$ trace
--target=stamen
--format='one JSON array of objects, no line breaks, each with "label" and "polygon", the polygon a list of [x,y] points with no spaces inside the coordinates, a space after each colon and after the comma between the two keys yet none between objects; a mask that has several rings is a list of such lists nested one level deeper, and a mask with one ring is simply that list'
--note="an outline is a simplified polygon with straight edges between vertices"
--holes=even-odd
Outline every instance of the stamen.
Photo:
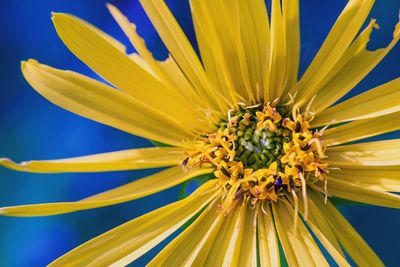
[{"label": "stamen", "polygon": [[306,193],[307,188],[305,179],[302,173],[299,173],[299,176],[301,180],[302,184],[302,193],[304,205],[304,215],[303,217],[305,221],[307,221],[308,215],[308,206],[307,191]]},{"label": "stamen", "polygon": [[260,206],[261,206],[261,208],[262,212],[266,215],[268,215],[268,212],[264,209],[264,205],[267,203],[263,202],[262,202]]},{"label": "stamen", "polygon": [[298,218],[299,203],[298,198],[294,190],[291,190],[292,197],[293,195],[295,209],[294,210],[294,214],[293,231],[295,232],[297,228]]},{"label": "stamen", "polygon": [[328,180],[329,179],[325,178],[324,185],[325,196],[324,201],[325,205],[327,204],[328,196],[328,191],[327,186]]},{"label": "stamen", "polygon": [[[294,200],[294,226],[296,230],[299,210],[299,200],[296,192],[301,192],[304,203],[304,220],[308,219],[308,212],[307,185],[324,192],[327,199],[327,177],[329,164],[323,161],[325,157],[325,145],[320,138],[325,130],[315,131],[310,130],[310,122],[300,112],[298,103],[292,106],[292,114],[285,106],[275,106],[279,100],[264,105],[258,104],[248,106],[244,103],[238,103],[237,110],[231,109],[227,111],[227,120],[220,122],[218,130],[205,136],[195,144],[190,153],[186,153],[181,165],[184,171],[196,167],[215,167],[214,176],[220,180],[219,184],[221,191],[219,210],[226,217],[238,203],[248,205],[250,209],[259,208],[264,214],[268,214],[264,205],[281,200],[290,193]],[[325,182],[324,190],[319,188],[317,182]]]}]

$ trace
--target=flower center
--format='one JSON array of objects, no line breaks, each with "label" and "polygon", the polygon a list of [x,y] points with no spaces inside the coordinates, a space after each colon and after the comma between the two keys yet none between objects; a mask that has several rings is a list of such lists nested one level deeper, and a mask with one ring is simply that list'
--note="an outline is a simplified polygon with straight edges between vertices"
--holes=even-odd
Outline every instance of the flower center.
[{"label": "flower center", "polygon": [[296,198],[296,191],[302,191],[305,198],[307,184],[311,185],[318,180],[326,181],[326,177],[328,164],[322,162],[325,148],[321,144],[320,138],[323,133],[311,130],[309,122],[305,120],[300,113],[290,118],[283,108],[276,108],[268,104],[245,107],[240,107],[236,110],[228,112],[228,117],[226,121],[221,122],[217,131],[209,134],[199,141],[195,149],[189,152],[187,157],[182,163],[182,167],[186,170],[195,166],[216,168],[214,174],[220,181],[220,185],[225,190],[223,208],[228,212],[231,206],[242,199],[246,199],[252,206],[258,201],[278,201],[279,197],[284,197],[290,194]]}]

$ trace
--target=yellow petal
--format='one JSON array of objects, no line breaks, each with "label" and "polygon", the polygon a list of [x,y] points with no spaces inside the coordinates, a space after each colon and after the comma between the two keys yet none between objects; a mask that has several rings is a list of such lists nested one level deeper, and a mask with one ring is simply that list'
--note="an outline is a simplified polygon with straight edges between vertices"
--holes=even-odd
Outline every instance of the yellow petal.
[{"label": "yellow petal", "polygon": [[326,81],[319,91],[313,103],[314,111],[318,113],[330,106],[336,102],[358,84],[372,69],[376,67],[379,62],[390,52],[400,39],[400,24],[397,24],[394,33],[393,39],[387,47],[373,51],[368,51],[366,47],[369,40],[372,29],[378,27],[378,26],[373,19],[368,26],[360,35],[344,55],[335,67],[335,71],[325,79]]},{"label": "yellow petal", "polygon": [[223,216],[218,212],[216,203],[212,204],[204,211],[201,214],[187,229],[164,248],[147,266],[193,266],[193,262],[199,251],[207,240],[210,234],[221,221]]},{"label": "yellow petal", "polygon": [[201,63],[189,41],[174,17],[163,0],[144,0],[146,1],[139,1],[152,22],[165,45],[179,66],[188,78],[198,92],[213,109],[226,110],[226,104],[220,101],[219,92],[211,86]]},{"label": "yellow petal", "polygon": [[129,201],[153,194],[174,186],[197,176],[210,173],[214,170],[212,169],[192,169],[186,173],[182,172],[180,167],[176,166],[141,179],[132,182],[108,191],[74,202],[60,202],[6,207],[0,209],[0,214],[8,216],[43,216],[67,213],[112,205]]},{"label": "yellow petal", "polygon": [[222,222],[218,226],[214,228],[207,241],[198,255],[195,261],[194,260],[193,266],[227,266],[228,261],[230,261],[233,255],[233,248],[238,232],[237,223],[239,215],[240,207],[235,206],[226,217],[222,216],[220,220]]},{"label": "yellow petal", "polygon": [[[199,0],[191,0],[190,3],[197,34],[200,38],[200,44],[202,55],[206,63],[206,71],[211,72],[211,76],[218,84],[222,93],[228,97],[229,102],[233,105],[240,101],[237,94],[241,96],[247,101],[254,101],[253,92],[250,83],[250,76],[243,43],[241,39],[239,5],[239,1],[217,1],[207,2]],[[243,12],[248,13],[245,9]]]},{"label": "yellow petal", "polygon": [[330,170],[330,176],[331,176],[339,180],[344,181],[367,188],[374,190],[396,192],[400,192],[400,165],[398,166],[341,166],[339,170]]},{"label": "yellow petal", "polygon": [[131,149],[127,150],[90,155],[70,158],[51,160],[38,160],[22,162],[18,164],[6,158],[0,158],[0,165],[17,171],[47,173],[78,172],[99,172],[114,171],[129,170],[149,168],[155,168],[176,165],[182,160],[183,152],[181,148],[165,147],[155,147],[153,148]]},{"label": "yellow petal", "polygon": [[271,102],[280,97],[284,89],[284,85],[286,76],[286,69],[287,65],[286,60],[286,34],[284,20],[282,13],[281,7],[280,0],[273,0],[272,3],[271,19],[270,38],[270,50],[269,67],[270,73],[269,82],[269,86],[268,90],[269,94],[265,99],[266,102]]},{"label": "yellow petal", "polygon": [[49,266],[108,266],[112,264],[114,266],[125,266],[147,252],[178,229],[212,200],[215,195],[216,185],[215,181],[209,181],[197,190],[192,195],[185,199],[166,206],[141,216],[111,230],[81,245],[50,264]]},{"label": "yellow petal", "polygon": [[[311,217],[308,218],[317,229],[324,236],[323,239],[327,239],[327,241],[331,244],[327,247],[331,250],[327,251],[335,258],[337,263],[342,262],[342,257],[339,255],[344,255],[343,251],[332,228],[329,224],[328,219],[324,215],[323,211],[320,210],[312,201],[308,201],[309,213],[307,214]],[[299,198],[301,205],[299,203],[300,211],[303,206],[302,200],[303,199]]]},{"label": "yellow petal", "polygon": [[359,266],[384,266],[380,259],[364,240],[362,238],[352,226],[331,203],[329,200],[325,206],[324,202],[323,197],[320,193],[313,192],[311,189],[309,194],[310,198],[310,202],[315,203],[319,210],[323,211],[323,215],[327,220],[332,227],[341,244],[349,255],[355,262]]},{"label": "yellow petal", "polygon": [[111,14],[130,41],[138,53],[154,72],[159,79],[169,85],[172,85],[171,79],[167,76],[162,68],[160,68],[160,64],[155,60],[152,54],[148,49],[146,45],[144,40],[140,37],[136,30],[136,25],[130,22],[127,17],[124,16],[113,4],[107,3],[107,7]]},{"label": "yellow petal", "polygon": [[[308,217],[306,223],[323,246],[332,257],[339,266],[346,266],[350,267],[350,265],[347,261],[341,248],[331,228],[320,210],[316,207],[314,203],[310,202],[308,206],[309,211]],[[304,200],[301,198],[299,198],[299,211],[304,217]],[[292,206],[294,202],[292,197],[289,197]]]},{"label": "yellow petal", "polygon": [[264,0],[256,0],[254,1],[238,1],[238,5],[239,10],[238,14],[240,22],[240,33],[242,37],[241,40],[243,44],[243,50],[246,61],[247,72],[249,73],[249,85],[253,92],[249,94],[256,96],[255,97],[257,104],[263,99],[264,95],[261,89],[266,81],[265,73],[268,73],[268,66],[269,36],[269,21],[268,14]]},{"label": "yellow petal", "polygon": [[272,205],[276,228],[286,259],[288,262],[289,266],[329,266],[318,246],[313,239],[310,233],[301,220],[298,220],[297,229],[293,230],[294,219],[293,208],[287,203],[280,202]]},{"label": "yellow petal", "polygon": [[167,86],[156,79],[144,70],[132,60],[124,53],[112,46],[103,36],[99,34],[99,30],[79,19],[70,15],[64,14],[53,14],[53,21],[57,32],[61,39],[72,52],[85,63],[101,76],[120,89],[130,94],[136,99],[152,107],[160,110],[171,116],[188,123],[190,122],[195,123],[196,119],[188,103],[174,88]]},{"label": "yellow petal", "polygon": [[390,113],[390,114],[369,119],[360,120],[352,122],[339,126],[324,131],[323,139],[325,143],[329,146],[331,146],[350,142],[393,131],[400,130],[400,112]]},{"label": "yellow petal", "polygon": [[400,160],[399,156],[400,152],[400,140],[396,139],[392,140],[388,140],[355,144],[351,145],[347,145],[334,147],[329,147],[326,154],[328,156],[327,161],[333,166],[354,166],[358,165],[373,166],[396,165],[400,165]]},{"label": "yellow petal", "polygon": [[240,229],[234,245],[233,252],[231,255],[231,260],[227,263],[231,266],[248,266],[257,267],[257,259],[256,236],[256,213],[254,208],[249,207],[248,203],[243,203],[240,209],[239,219],[238,223],[236,227]]},{"label": "yellow petal", "polygon": [[375,88],[353,97],[321,112],[316,117],[312,122],[313,127],[324,125],[334,122],[335,123],[371,118],[388,114],[395,112],[400,111],[400,90],[398,90],[400,83],[400,78],[398,78]]},{"label": "yellow petal", "polygon": [[182,139],[193,139],[192,134],[185,133],[182,126],[177,125],[173,120],[166,117],[160,112],[141,103],[125,93],[114,89],[97,81],[74,72],[58,70],[39,63],[33,60],[22,63],[22,71],[25,78],[35,90],[50,101],[59,106],[82,116],[127,132],[164,143],[178,146],[182,144]]},{"label": "yellow petal", "polygon": [[176,63],[173,57],[169,56],[165,61],[159,62],[160,66],[163,70],[170,78],[175,87],[175,88],[179,89],[179,93],[183,95],[191,101],[192,107],[197,107],[194,109],[206,109],[207,105],[202,100],[196,92],[190,82],[182,71]]},{"label": "yellow petal", "polygon": [[276,266],[280,266],[280,260],[278,243],[275,231],[275,227],[273,223],[272,215],[272,211],[269,204],[266,212],[269,214],[264,214],[260,208],[258,211],[257,217],[258,219],[258,236],[260,259],[260,266],[263,267]]},{"label": "yellow petal", "polygon": [[317,93],[318,86],[323,80],[332,70],[351,44],[358,33],[373,6],[374,0],[350,0],[338,18],[320,49],[296,87],[291,91],[293,92],[298,91],[298,100],[303,104]]},{"label": "yellow petal", "polygon": [[283,19],[285,27],[286,39],[286,88],[289,89],[297,82],[298,75],[298,71],[300,59],[300,19],[299,4],[299,0],[283,0],[282,3],[282,7]]},{"label": "yellow petal", "polygon": [[330,177],[328,179],[328,193],[333,196],[358,202],[373,205],[394,208],[400,208],[400,195],[389,193],[371,189],[365,188],[359,185],[354,184]]},{"label": "yellow petal", "polygon": [[108,3],[107,6],[112,15],[140,55],[138,57],[144,61],[148,67],[149,72],[154,73],[155,78],[156,77],[168,85],[168,86],[178,88],[180,93],[188,99],[190,99],[193,105],[199,108],[206,108],[206,107],[197,94],[182,72],[182,71],[176,64],[172,57],[168,57],[165,61],[159,61],[155,60],[152,54],[148,49],[142,37],[137,33],[135,24],[129,22],[129,20],[114,6]]}]

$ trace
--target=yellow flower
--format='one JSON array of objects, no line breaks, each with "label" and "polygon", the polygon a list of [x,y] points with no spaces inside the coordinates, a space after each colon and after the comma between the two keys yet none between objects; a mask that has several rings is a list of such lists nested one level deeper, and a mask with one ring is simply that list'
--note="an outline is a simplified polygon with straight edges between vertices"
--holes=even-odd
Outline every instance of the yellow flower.
[{"label": "yellow flower", "polygon": [[290,266],[329,266],[317,243],[317,239],[339,266],[349,266],[343,250],[360,266],[382,266],[380,259],[333,205],[330,196],[368,204],[396,208],[400,208],[400,196],[391,192],[400,192],[400,140],[348,143],[400,129],[400,79],[396,79],[345,101],[335,104],[370,72],[387,54],[400,39],[400,23],[395,28],[393,39],[387,47],[374,51],[366,49],[372,29],[378,27],[374,19],[359,33],[373,5],[374,0],[350,0],[334,25],[322,46],[302,77],[298,79],[300,44],[298,0],[273,0],[270,20],[263,0],[241,1],[220,0],[214,1],[190,0],[192,15],[201,56],[200,60],[163,0],[141,0],[142,5],[169,51],[171,56],[162,62],[155,60],[134,26],[111,4],[108,8],[135,48],[138,54],[126,55],[124,46],[106,34],[71,15],[53,14],[53,21],[60,37],[72,52],[113,86],[107,85],[74,72],[55,69],[31,60],[22,63],[22,73],[36,91],[52,102],[72,112],[130,133],[169,145],[165,147],[144,148],[57,160],[25,162],[18,164],[8,159],[0,159],[0,165],[20,171],[49,173],[72,172],[94,172],[166,167],[163,171],[80,201],[7,207],[0,209],[2,216],[31,216],[59,214],[121,203],[149,195],[205,174],[210,178],[187,198],[158,209],[124,224],[89,241],[53,262],[52,266],[86,266],[125,265],[137,259],[181,227],[193,217],[193,222],[152,260],[149,265],[178,266],[184,265],[205,266],[278,266],[280,259],[279,243]]}]

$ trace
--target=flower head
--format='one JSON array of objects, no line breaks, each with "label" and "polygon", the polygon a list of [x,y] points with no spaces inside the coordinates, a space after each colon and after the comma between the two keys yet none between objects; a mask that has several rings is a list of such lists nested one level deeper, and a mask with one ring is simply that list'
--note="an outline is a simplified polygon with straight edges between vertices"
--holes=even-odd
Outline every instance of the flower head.
[{"label": "flower head", "polygon": [[121,151],[57,160],[15,163],[7,159],[0,159],[0,165],[20,171],[39,172],[91,172],[163,167],[167,169],[117,188],[74,202],[51,203],[1,208],[0,214],[14,216],[33,216],[59,214],[121,203],[152,194],[200,176],[205,177],[204,182],[195,192],[186,198],[141,216],[89,241],[56,260],[52,265],[125,265],[137,259],[193,218],[193,222],[152,260],[149,265],[175,266],[188,265],[278,266],[280,261],[279,243],[290,266],[328,266],[317,239],[339,266],[350,266],[342,249],[359,265],[383,266],[379,258],[333,205],[330,198],[337,197],[363,203],[396,208],[400,208],[400,197],[392,192],[400,192],[399,167],[400,140],[351,143],[365,138],[400,129],[400,79],[394,80],[342,102],[335,104],[368,74],[400,39],[400,23],[395,28],[393,39],[387,47],[374,51],[365,49],[373,29],[378,27],[374,19],[359,33],[373,5],[373,0],[350,0],[333,27],[316,56],[299,80],[298,73],[300,42],[298,1],[273,0],[270,20],[263,0],[241,1],[214,1],[190,0],[192,15],[201,56],[200,60],[163,0],[142,0],[141,3],[171,55],[163,62],[155,60],[133,24],[114,6],[108,5],[110,11],[138,53],[128,56],[120,43],[94,27],[70,15],[53,13],[53,21],[60,37],[72,52],[113,86],[107,85],[74,72],[58,70],[31,60],[22,63],[22,73],[35,90],[52,102],[77,114],[133,134],[163,143],[169,146]]}]

